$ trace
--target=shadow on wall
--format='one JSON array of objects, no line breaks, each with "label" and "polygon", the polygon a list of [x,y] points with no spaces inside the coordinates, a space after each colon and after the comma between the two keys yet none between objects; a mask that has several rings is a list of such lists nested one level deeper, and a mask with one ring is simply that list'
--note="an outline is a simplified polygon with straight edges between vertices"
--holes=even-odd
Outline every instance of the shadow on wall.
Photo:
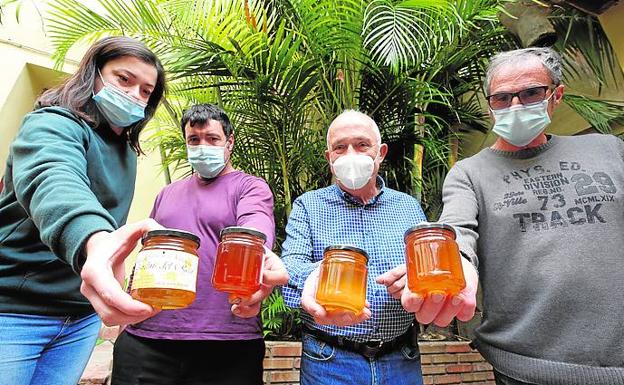
[{"label": "shadow on wall", "polygon": [[0,127],[0,136],[2,140],[0,143],[0,164],[2,164],[1,175],[4,173],[4,165],[8,156],[9,147],[17,133],[23,119],[24,115],[33,110],[35,99],[45,90],[58,84],[68,74],[30,63],[26,63],[11,85],[11,79],[3,79],[5,89],[0,91],[6,91],[4,100],[0,100],[0,118],[3,123]]}]

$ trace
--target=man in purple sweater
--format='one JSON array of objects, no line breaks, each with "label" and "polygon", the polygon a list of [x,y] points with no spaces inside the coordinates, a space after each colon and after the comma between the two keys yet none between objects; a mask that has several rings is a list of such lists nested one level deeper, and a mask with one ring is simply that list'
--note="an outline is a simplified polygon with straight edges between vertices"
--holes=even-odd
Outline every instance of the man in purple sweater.
[{"label": "man in purple sweater", "polygon": [[[288,275],[280,259],[270,251],[275,237],[273,210],[273,196],[267,183],[263,180],[234,169],[230,161],[234,142],[233,129],[225,112],[214,104],[195,105],[183,113],[181,125],[186,142],[189,161],[195,171],[191,176],[171,184],[162,190],[156,199],[151,216],[163,226],[192,232],[201,238],[199,270],[196,299],[189,307],[178,310],[166,310],[147,320],[127,327],[115,343],[112,381],[112,385],[149,384],[181,384],[262,385],[264,346],[260,321],[258,315],[261,302],[271,291],[273,286],[286,283]],[[227,226],[252,227],[267,235],[263,287],[249,298],[229,303],[227,294],[214,290],[211,280],[220,231]]]}]

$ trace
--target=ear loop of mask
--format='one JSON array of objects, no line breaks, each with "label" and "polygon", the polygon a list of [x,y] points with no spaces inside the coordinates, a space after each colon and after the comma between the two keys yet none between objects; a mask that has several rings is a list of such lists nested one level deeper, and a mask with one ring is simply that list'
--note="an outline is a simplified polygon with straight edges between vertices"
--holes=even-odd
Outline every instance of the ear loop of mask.
[{"label": "ear loop of mask", "polygon": [[233,143],[231,142],[229,142],[229,138],[232,137],[233,133],[231,133],[229,137],[226,139],[226,143],[224,147],[226,149],[230,152],[226,161],[224,158],[224,160],[226,164],[230,161],[232,154],[233,147]]}]

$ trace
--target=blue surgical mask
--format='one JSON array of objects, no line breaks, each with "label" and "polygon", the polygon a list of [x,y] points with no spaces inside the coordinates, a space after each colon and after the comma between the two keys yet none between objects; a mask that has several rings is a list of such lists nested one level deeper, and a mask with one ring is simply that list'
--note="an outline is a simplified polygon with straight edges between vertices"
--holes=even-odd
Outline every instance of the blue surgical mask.
[{"label": "blue surgical mask", "polygon": [[197,145],[188,145],[187,147],[188,161],[196,172],[203,178],[210,179],[215,177],[224,169],[226,164],[225,159],[225,148],[217,146]]},{"label": "blue surgical mask", "polygon": [[549,98],[539,103],[528,105],[517,105],[498,110],[491,110],[495,120],[493,132],[511,144],[517,147],[522,147],[527,145],[541,134],[545,128],[551,121],[547,111]]},{"label": "blue surgical mask", "polygon": [[104,80],[98,69],[99,76],[105,86],[96,94],[94,94],[93,98],[99,110],[104,116],[110,125],[117,127],[127,127],[145,118],[145,110],[146,104],[133,98]]}]

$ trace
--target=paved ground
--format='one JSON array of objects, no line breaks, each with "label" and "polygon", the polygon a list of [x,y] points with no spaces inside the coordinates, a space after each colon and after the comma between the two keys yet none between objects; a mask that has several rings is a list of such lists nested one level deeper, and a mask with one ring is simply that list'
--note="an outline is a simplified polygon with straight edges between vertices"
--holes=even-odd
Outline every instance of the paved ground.
[{"label": "paved ground", "polygon": [[105,341],[95,347],[84,373],[79,383],[81,385],[102,385],[109,384],[112,365],[112,360],[113,344],[109,341]]}]

